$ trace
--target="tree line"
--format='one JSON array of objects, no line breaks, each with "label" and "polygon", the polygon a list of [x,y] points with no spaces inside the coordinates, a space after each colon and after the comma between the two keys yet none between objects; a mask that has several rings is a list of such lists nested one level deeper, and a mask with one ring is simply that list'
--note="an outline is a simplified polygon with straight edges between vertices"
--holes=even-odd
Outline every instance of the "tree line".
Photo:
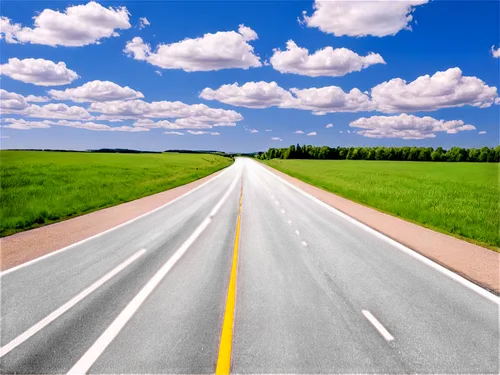
[{"label": "tree line", "polygon": [[255,156],[261,159],[266,160],[278,158],[279,159],[314,159],[337,160],[382,160],[415,161],[464,162],[500,162],[500,145],[495,148],[491,147],[473,148],[468,149],[464,148],[456,147],[446,150],[441,147],[435,149],[431,147],[340,147],[332,148],[328,146],[323,146],[301,145],[297,144],[286,148],[271,148],[267,151]]}]

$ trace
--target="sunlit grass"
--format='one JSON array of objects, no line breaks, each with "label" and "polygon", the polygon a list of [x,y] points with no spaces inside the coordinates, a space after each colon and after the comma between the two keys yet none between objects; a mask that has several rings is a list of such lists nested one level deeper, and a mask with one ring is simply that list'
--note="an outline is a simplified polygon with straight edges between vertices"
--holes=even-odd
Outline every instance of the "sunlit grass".
[{"label": "sunlit grass", "polygon": [[206,154],[179,154],[175,153],[155,154],[75,153],[12,151],[0,151],[1,187],[0,236],[4,236],[20,231],[129,201],[176,187],[206,176],[231,164],[230,158]]},{"label": "sunlit grass", "polygon": [[499,204],[498,163],[450,163],[387,161],[319,160],[283,160],[273,159],[265,163],[283,172],[324,189],[352,200],[440,231],[460,237],[496,249],[500,247],[499,229],[500,225]]}]

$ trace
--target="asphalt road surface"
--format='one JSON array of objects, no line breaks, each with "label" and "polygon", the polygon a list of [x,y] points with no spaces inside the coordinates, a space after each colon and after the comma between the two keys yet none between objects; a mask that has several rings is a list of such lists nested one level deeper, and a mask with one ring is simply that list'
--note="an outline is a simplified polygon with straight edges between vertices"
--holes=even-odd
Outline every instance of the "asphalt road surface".
[{"label": "asphalt road surface", "polygon": [[220,175],[171,203],[127,224],[27,265],[1,274],[1,373],[215,373],[278,373],[499,373],[499,309],[498,298],[323,204],[285,182],[254,161],[240,158]]}]

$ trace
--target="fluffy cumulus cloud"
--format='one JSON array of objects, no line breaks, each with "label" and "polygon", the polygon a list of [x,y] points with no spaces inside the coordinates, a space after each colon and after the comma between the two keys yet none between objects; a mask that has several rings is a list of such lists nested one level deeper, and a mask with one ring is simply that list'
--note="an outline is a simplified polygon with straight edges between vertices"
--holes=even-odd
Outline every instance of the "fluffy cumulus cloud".
[{"label": "fluffy cumulus cloud", "polygon": [[310,17],[305,10],[302,22],[309,27],[319,28],[322,32],[333,34],[336,36],[349,36],[360,37],[369,35],[380,37],[397,34],[400,30],[411,30],[411,24],[415,7],[427,3],[429,0],[402,0],[394,1],[380,0],[360,1],[356,0],[352,1],[338,0],[316,0],[314,4],[314,12]]},{"label": "fluffy cumulus cloud", "polygon": [[181,69],[188,72],[199,71],[211,71],[230,68],[238,68],[247,69],[253,67],[260,67],[262,64],[259,57],[254,54],[254,48],[247,42],[257,39],[257,33],[248,27],[240,25],[238,32],[234,31],[208,33],[199,38],[183,40],[175,43],[158,45],[154,52],[150,45],[144,42],[142,38],[136,37],[127,43],[124,52],[137,60],[142,60],[164,69]]},{"label": "fluffy cumulus cloud", "polygon": [[315,132],[311,132],[306,135],[308,136],[315,136],[318,134]]},{"label": "fluffy cumulus cloud", "polygon": [[300,130],[298,130],[293,133],[295,134],[304,134],[304,132]]},{"label": "fluffy cumulus cloud", "polygon": [[96,2],[92,1],[84,5],[68,6],[64,12],[46,9],[33,17],[34,23],[33,27],[24,27],[20,24],[13,23],[8,17],[1,17],[1,29],[0,34],[9,43],[26,43],[56,46],[70,46],[75,47],[98,43],[104,38],[119,36],[117,29],[130,29],[129,13],[125,7],[104,7]]},{"label": "fluffy cumulus cloud", "polygon": [[403,113],[397,116],[374,116],[367,118],[361,118],[350,123],[350,127],[360,128],[364,130],[357,130],[357,134],[371,138],[391,138],[416,139],[435,138],[437,132],[445,132],[449,134],[455,134],[462,131],[474,130],[475,126],[466,124],[460,120],[454,120],[448,121],[442,120],[438,120],[428,116],[420,117]]},{"label": "fluffy cumulus cloud", "polygon": [[127,126],[114,127],[104,124],[92,122],[85,122],[61,120],[55,121],[51,120],[35,121],[27,121],[23,119],[4,118],[1,122],[8,124],[1,127],[20,130],[41,129],[51,128],[53,126],[60,126],[97,131],[107,131],[130,132],[138,132],[147,131],[150,129]]},{"label": "fluffy cumulus cloud", "polygon": [[187,129],[187,133],[194,135],[202,135],[209,134],[213,136],[217,136],[221,134],[218,132],[199,131],[188,130]]},{"label": "fluffy cumulus cloud", "polygon": [[431,76],[427,75],[419,77],[415,80],[409,83],[399,77],[378,85],[371,89],[372,99],[378,111],[389,113],[399,112],[432,111],[442,108],[457,107],[468,105],[482,108],[489,107],[498,99],[497,88],[488,86],[480,79],[476,77],[467,77],[462,75],[462,71],[458,68],[452,68],[445,71],[437,72]]},{"label": "fluffy cumulus cloud", "polygon": [[216,100],[228,104],[236,106],[241,106],[251,108],[267,108],[273,106],[279,106],[283,103],[293,99],[291,94],[282,88],[275,82],[267,82],[261,81],[259,82],[248,82],[239,87],[239,83],[228,84],[224,85],[215,90],[208,88],[202,90],[200,97],[206,100]]},{"label": "fluffy cumulus cloud", "polygon": [[500,58],[500,47],[496,49],[495,48],[494,44],[491,48],[491,52],[493,57],[496,58]]},{"label": "fluffy cumulus cloud", "polygon": [[488,133],[485,131],[479,131],[478,134],[483,135]]},{"label": "fluffy cumulus cloud", "polygon": [[235,111],[221,109],[211,108],[203,104],[196,104],[190,105],[178,101],[174,102],[165,101],[153,102],[149,103],[141,100],[126,101],[94,102],[89,106],[89,111],[100,114],[96,119],[105,120],[114,120],[118,121],[128,119],[151,119],[156,118],[160,119],[179,118],[199,123],[211,123],[221,127],[223,124],[233,126],[235,122],[243,120],[243,116]]},{"label": "fluffy cumulus cloud", "polygon": [[21,111],[29,106],[27,99],[22,95],[4,90],[5,89],[0,89],[0,107],[2,111],[2,114],[10,112],[7,111]]},{"label": "fluffy cumulus cloud", "polygon": [[274,106],[282,108],[287,108],[309,110],[316,114],[320,115],[332,112],[349,112],[368,111],[373,109],[370,98],[359,90],[355,88],[348,93],[344,92],[340,87],[333,86],[318,88],[301,89],[293,88],[288,91],[278,86],[276,82],[261,82],[247,82],[241,86],[237,83],[222,86],[215,90],[210,88],[206,88],[201,92],[200,97],[207,100],[216,100],[227,104],[252,108],[266,108]]},{"label": "fluffy cumulus cloud", "polygon": [[15,80],[40,86],[52,86],[65,85],[70,83],[79,77],[77,73],[67,68],[65,62],[58,62],[57,64],[49,60],[29,58],[21,60],[17,58],[9,58],[7,63],[0,65],[0,74],[5,75]]},{"label": "fluffy cumulus cloud", "polygon": [[41,96],[29,95],[24,99],[28,102],[49,102],[50,100],[50,98],[45,96]]},{"label": "fluffy cumulus cloud", "polygon": [[95,81],[88,82],[81,86],[74,88],[70,88],[63,90],[51,90],[47,93],[54,99],[59,100],[69,100],[75,102],[99,102],[108,101],[129,100],[142,98],[145,96],[140,92],[136,91],[127,86],[126,87],[122,87],[112,82],[95,80]]},{"label": "fluffy cumulus cloud", "polygon": [[139,20],[139,29],[142,29],[148,26],[150,26],[150,23],[146,17],[141,17]]},{"label": "fluffy cumulus cloud", "polygon": [[326,125],[325,128],[332,128],[334,125],[331,123],[330,123]]},{"label": "fluffy cumulus cloud", "polygon": [[306,48],[300,48],[294,41],[288,40],[286,47],[286,52],[276,48],[270,60],[272,67],[282,73],[291,73],[313,77],[326,76],[336,77],[345,75],[352,72],[356,72],[375,64],[386,64],[381,55],[374,53],[370,53],[365,56],[361,56],[354,52],[346,48],[337,48],[327,47],[310,54]]}]

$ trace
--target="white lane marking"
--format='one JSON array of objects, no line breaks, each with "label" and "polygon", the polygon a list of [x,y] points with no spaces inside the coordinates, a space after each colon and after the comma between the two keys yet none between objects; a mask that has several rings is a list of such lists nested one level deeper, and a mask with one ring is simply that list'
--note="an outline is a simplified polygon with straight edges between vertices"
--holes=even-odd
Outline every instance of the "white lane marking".
[{"label": "white lane marking", "polygon": [[334,213],[382,240],[394,246],[408,255],[441,273],[454,281],[459,283],[492,302],[500,305],[500,298],[487,290],[479,286],[439,264],[413,250],[381,233],[365,224],[338,210],[315,197],[277,175],[255,162],[253,163],[262,169],[267,173],[287,185],[291,188],[319,204]]},{"label": "white lane marking", "polygon": [[281,213],[283,213],[284,215],[285,211],[284,209],[283,209],[281,209]]},{"label": "white lane marking", "polygon": [[307,243],[304,241],[302,241],[303,246],[307,246]]},{"label": "white lane marking", "polygon": [[295,230],[295,233],[298,235],[300,235],[299,230]]},{"label": "white lane marking", "polygon": [[157,286],[203,231],[210,223],[213,217],[236,185],[240,174],[239,172],[228,190],[211,212],[184,243],[180,246],[172,256],[157,272],[147,283],[141,290],[121,312],[118,316],[104,332],[68,372],[68,374],[85,374],[119,333]]},{"label": "white lane marking", "polygon": [[279,201],[275,201],[275,204],[278,205],[279,205]]},{"label": "white lane marking", "polygon": [[292,221],[290,220],[287,221],[289,222],[287,223],[292,224]]},{"label": "white lane marking", "polygon": [[367,318],[370,322],[379,332],[387,341],[391,341],[395,339],[394,338],[385,328],[370,312],[366,310],[362,310],[363,315]]},{"label": "white lane marking", "polygon": [[200,189],[211,182],[214,181],[226,173],[229,169],[229,167],[218,175],[182,195],[167,203],[148,212],[116,226],[90,237],[84,239],[75,243],[32,260],[11,268],[0,273],[0,277],[5,275],[16,271],[20,269],[38,262],[71,249],[86,242],[99,237],[103,235],[127,225],[151,214],[166,207]]},{"label": "white lane marking", "polygon": [[272,195],[270,196],[274,199],[275,198],[274,195]]},{"label": "white lane marking", "polygon": [[146,249],[141,249],[93,284],[84,290],[60,307],[34,325],[26,331],[14,339],[4,346],[0,348],[0,358],[2,357],[34,335],[74,306],[105,283],[127,267],[145,253]]}]

